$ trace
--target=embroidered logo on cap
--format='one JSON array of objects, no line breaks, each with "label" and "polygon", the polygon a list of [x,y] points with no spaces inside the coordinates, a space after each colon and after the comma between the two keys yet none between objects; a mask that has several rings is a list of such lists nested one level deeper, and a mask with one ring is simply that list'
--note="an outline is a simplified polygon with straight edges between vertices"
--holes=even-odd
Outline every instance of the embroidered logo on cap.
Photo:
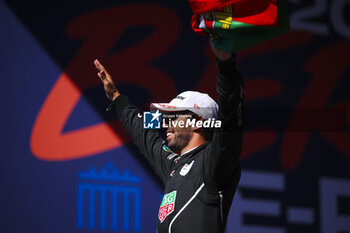
[{"label": "embroidered logo on cap", "polygon": [[184,97],[179,95],[174,98],[177,99],[184,100],[186,98]]}]

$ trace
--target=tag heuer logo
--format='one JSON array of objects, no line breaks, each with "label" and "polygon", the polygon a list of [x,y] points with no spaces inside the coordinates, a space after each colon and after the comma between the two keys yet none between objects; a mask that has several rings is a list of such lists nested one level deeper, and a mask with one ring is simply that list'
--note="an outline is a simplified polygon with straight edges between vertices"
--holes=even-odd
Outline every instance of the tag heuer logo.
[{"label": "tag heuer logo", "polygon": [[166,217],[173,212],[175,207],[176,193],[178,191],[174,191],[170,193],[164,195],[159,211],[158,217],[161,223],[162,222],[163,222]]}]

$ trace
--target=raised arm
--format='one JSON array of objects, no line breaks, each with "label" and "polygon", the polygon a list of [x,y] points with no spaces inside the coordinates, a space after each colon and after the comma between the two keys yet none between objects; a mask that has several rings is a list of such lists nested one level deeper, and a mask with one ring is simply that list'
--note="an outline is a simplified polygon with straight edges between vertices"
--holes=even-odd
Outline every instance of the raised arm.
[{"label": "raised arm", "polygon": [[219,104],[218,118],[222,123],[221,128],[214,130],[212,141],[207,151],[205,161],[205,179],[208,187],[217,190],[221,190],[227,187],[228,183],[237,182],[240,176],[240,169],[239,158],[242,148],[243,126],[243,108],[244,104],[243,91],[243,81],[239,73],[236,69],[236,63],[235,56],[231,53],[220,50],[214,47],[211,42],[212,49],[217,57],[217,67],[218,71],[216,88],[218,95],[218,106]]},{"label": "raised arm", "polygon": [[103,82],[106,95],[112,101],[113,108],[116,112],[121,122],[132,138],[133,142],[145,156],[155,171],[164,183],[170,172],[170,167],[171,161],[167,157],[171,154],[166,147],[163,147],[165,141],[161,137],[157,131],[143,128],[143,120],[142,116],[140,117],[139,111],[134,105],[130,103],[127,97],[119,93],[111,76],[97,59],[93,62],[98,71],[98,76],[101,80]]},{"label": "raised arm", "polygon": [[105,91],[107,98],[113,101],[120,95],[119,91],[117,90],[114,82],[111,76],[100,62],[96,59],[94,60],[94,64],[98,72],[97,74],[103,83]]}]

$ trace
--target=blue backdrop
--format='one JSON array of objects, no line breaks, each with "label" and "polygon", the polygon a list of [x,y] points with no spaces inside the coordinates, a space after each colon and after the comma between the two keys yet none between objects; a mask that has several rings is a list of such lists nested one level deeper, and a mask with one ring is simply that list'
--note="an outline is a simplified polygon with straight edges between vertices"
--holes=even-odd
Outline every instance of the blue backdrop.
[{"label": "blue backdrop", "polygon": [[[151,102],[167,102],[178,93],[187,90],[197,90],[209,93],[215,98],[215,58],[211,53],[207,38],[193,34],[190,24],[191,10],[187,2],[171,1],[113,1],[109,0],[93,1],[72,0],[50,1],[0,1],[0,75],[1,115],[0,180],[0,233],[111,232],[154,232],[163,187],[143,157],[133,145],[113,113],[104,111],[108,103],[92,62],[96,57],[105,65],[117,82],[119,90],[127,95],[138,107],[147,109]],[[254,233],[297,233],[304,232],[339,233],[350,232],[350,153],[349,116],[350,100],[349,88],[350,65],[350,0],[289,0],[287,2],[292,29],[288,34],[238,53],[239,68],[245,80],[245,93],[247,104],[247,121],[242,157],[243,174],[228,220],[227,232]]]}]

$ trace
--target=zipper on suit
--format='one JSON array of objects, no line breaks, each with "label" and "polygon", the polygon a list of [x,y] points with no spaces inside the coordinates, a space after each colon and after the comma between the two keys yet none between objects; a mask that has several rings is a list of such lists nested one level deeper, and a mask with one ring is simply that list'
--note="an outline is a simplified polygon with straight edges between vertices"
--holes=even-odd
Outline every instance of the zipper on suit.
[{"label": "zipper on suit", "polygon": [[223,226],[224,221],[223,217],[224,219],[223,212],[223,196],[222,192],[224,191],[219,191],[218,194],[219,194],[220,202],[220,212],[221,222]]}]

